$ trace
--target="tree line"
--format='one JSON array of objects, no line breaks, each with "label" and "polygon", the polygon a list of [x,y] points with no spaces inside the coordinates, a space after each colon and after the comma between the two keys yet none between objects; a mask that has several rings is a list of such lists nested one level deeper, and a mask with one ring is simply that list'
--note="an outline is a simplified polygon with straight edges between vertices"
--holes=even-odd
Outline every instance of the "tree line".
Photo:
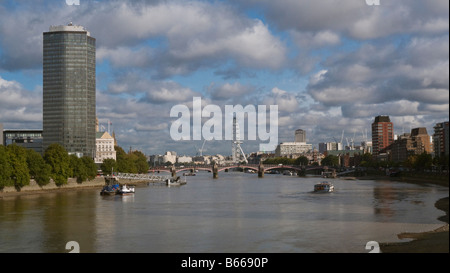
[{"label": "tree line", "polygon": [[[365,153],[360,156],[359,164],[355,167],[371,167],[375,168],[400,167],[405,167],[417,171],[430,170],[433,166],[441,169],[442,170],[449,170],[449,156],[434,157],[430,154],[425,152],[424,153],[415,155],[410,155],[406,160],[401,162],[387,161],[381,161],[377,160],[369,153]],[[277,157],[264,160],[264,164],[272,164],[295,165],[305,166],[309,164],[309,160],[304,156],[293,159],[282,157]],[[339,167],[339,157],[335,155],[328,155],[320,161],[322,166]]]},{"label": "tree line", "polygon": [[133,173],[147,173],[149,169],[149,166],[147,158],[141,151],[132,151],[127,153],[119,146],[115,146],[116,156],[116,160],[112,159],[105,159],[100,166],[100,168],[105,175],[111,175],[112,172]]},{"label": "tree line", "polygon": [[18,190],[30,184],[30,179],[34,179],[39,186],[44,186],[50,183],[51,178],[58,187],[67,183],[69,177],[76,178],[77,182],[81,183],[86,180],[91,180],[95,178],[97,174],[97,167],[92,158],[85,156],[79,158],[75,155],[69,155],[67,151],[60,144],[51,144],[45,151],[43,156],[36,151],[19,146],[15,144],[6,146],[0,145],[0,189],[9,186],[13,186]]},{"label": "tree line", "polygon": [[[69,155],[65,148],[59,144],[52,144],[45,150],[43,155],[33,150],[22,147],[15,144],[6,146],[0,145],[0,190],[9,186],[13,186],[18,190],[30,184],[30,179],[34,179],[39,186],[44,186],[50,183],[51,178],[58,187],[68,183],[68,178],[75,178],[78,183],[93,179],[97,176],[98,168],[94,161],[91,157],[84,156],[80,158],[73,154]],[[101,168],[105,174],[110,174],[112,169],[116,172],[139,173],[147,173],[149,166],[145,155],[139,151],[134,151],[127,154],[120,146],[115,146],[117,154],[117,160],[111,159],[107,159],[101,164]]]}]

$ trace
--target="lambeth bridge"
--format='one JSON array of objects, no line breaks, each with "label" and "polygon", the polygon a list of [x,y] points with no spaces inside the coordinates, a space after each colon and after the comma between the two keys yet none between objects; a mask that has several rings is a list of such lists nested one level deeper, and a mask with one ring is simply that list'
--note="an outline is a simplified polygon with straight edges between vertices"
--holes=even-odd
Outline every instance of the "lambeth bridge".
[{"label": "lambeth bridge", "polygon": [[202,165],[190,166],[174,167],[176,166],[167,167],[163,166],[159,167],[154,167],[149,169],[149,173],[153,173],[153,174],[165,172],[170,173],[174,177],[179,173],[183,172],[184,173],[191,174],[197,171],[207,171],[212,173],[214,178],[218,178],[219,172],[227,172],[231,169],[238,169],[243,171],[250,170],[258,174],[258,177],[264,177],[264,173],[277,170],[280,171],[290,171],[291,173],[295,173],[299,176],[303,176],[307,173],[321,174],[326,173],[331,175],[329,176],[335,177],[342,173],[336,173],[336,169],[331,169],[325,166],[310,166],[286,165],[280,165],[246,164],[242,164],[220,165],[214,164],[212,165]]}]

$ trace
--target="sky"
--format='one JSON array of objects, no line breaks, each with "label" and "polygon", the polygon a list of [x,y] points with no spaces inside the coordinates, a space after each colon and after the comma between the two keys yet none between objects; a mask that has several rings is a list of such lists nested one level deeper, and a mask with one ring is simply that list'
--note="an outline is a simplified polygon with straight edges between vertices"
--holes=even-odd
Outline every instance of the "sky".
[{"label": "sky", "polygon": [[[394,124],[394,134],[408,133],[412,128],[425,127],[432,136],[434,124],[449,120],[449,0],[417,0],[379,1],[379,5],[368,5],[365,0],[223,0],[219,1],[181,0],[130,1],[124,0],[79,0],[79,5],[68,5],[65,0],[0,0],[0,121],[6,129],[42,129],[42,33],[48,31],[51,25],[66,25],[70,22],[83,26],[96,38],[96,111],[101,127],[115,132],[119,147],[138,150],[148,155],[175,151],[180,155],[196,155],[205,140],[175,140],[169,131],[178,118],[169,115],[174,106],[185,105],[194,117],[193,97],[201,97],[202,107],[215,104],[225,113],[225,106],[229,105],[278,106],[277,142],[293,142],[295,129],[306,130],[307,142],[316,147],[320,142],[351,141],[358,142],[371,139],[371,124],[377,115],[388,115]],[[205,142],[203,154],[231,155],[231,140],[210,140]],[[247,127],[241,128],[242,148],[247,153],[258,151],[261,138],[249,141]],[[210,116],[204,116],[201,125],[205,124]]]}]

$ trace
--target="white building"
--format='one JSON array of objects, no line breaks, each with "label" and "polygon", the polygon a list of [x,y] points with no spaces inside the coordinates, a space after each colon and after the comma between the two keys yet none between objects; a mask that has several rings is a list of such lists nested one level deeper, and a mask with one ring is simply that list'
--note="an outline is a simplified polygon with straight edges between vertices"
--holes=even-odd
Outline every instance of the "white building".
[{"label": "white building", "polygon": [[178,156],[177,161],[179,164],[183,164],[192,163],[193,161],[192,157],[184,155],[182,156]]},{"label": "white building", "polygon": [[308,144],[305,142],[283,142],[285,143],[281,143],[276,147],[275,152],[275,156],[279,157],[282,156],[286,156],[294,154],[303,154],[312,151],[312,144]]},{"label": "white building", "polygon": [[107,132],[96,132],[96,150],[95,157],[94,159],[95,163],[103,163],[104,159],[110,158],[116,160],[116,152],[114,148],[114,138]]},{"label": "white building", "polygon": [[177,160],[177,157],[176,152],[172,152],[168,151],[163,156],[163,163],[172,162],[170,163],[175,164]]}]

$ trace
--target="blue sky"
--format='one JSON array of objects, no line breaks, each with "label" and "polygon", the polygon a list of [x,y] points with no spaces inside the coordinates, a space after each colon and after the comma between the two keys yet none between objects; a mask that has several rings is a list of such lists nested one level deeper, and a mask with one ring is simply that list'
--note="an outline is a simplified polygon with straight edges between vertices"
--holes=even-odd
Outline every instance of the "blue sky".
[{"label": "blue sky", "polygon": [[[15,1],[0,0],[0,122],[7,128],[42,128],[42,33],[48,30],[50,25],[64,25],[70,22],[84,26],[97,40],[97,115],[101,124],[106,126],[108,119],[112,124],[120,146],[127,150],[131,147],[149,154],[161,154],[168,150],[193,155],[203,141],[174,141],[169,134],[170,126],[176,120],[169,116],[170,108],[180,104],[192,107],[193,97],[201,96],[204,105],[213,104],[223,108],[227,105],[279,105],[278,141],[293,141],[295,129],[306,129],[308,143],[330,142],[344,134],[344,138],[354,138],[356,143],[362,140],[363,131],[370,135],[370,126],[376,115],[389,115],[394,123],[395,133],[401,134],[415,127],[425,127],[432,135],[434,124],[449,120],[449,2],[440,0],[415,0],[381,1],[379,6],[368,6],[364,0],[321,1],[289,0],[157,1],[128,1],[122,0],[102,1],[80,0],[79,6],[67,6],[65,0]],[[207,154],[231,154],[231,143],[226,141],[210,141],[205,146]],[[245,152],[258,150],[259,141],[244,141],[243,148]]]}]

